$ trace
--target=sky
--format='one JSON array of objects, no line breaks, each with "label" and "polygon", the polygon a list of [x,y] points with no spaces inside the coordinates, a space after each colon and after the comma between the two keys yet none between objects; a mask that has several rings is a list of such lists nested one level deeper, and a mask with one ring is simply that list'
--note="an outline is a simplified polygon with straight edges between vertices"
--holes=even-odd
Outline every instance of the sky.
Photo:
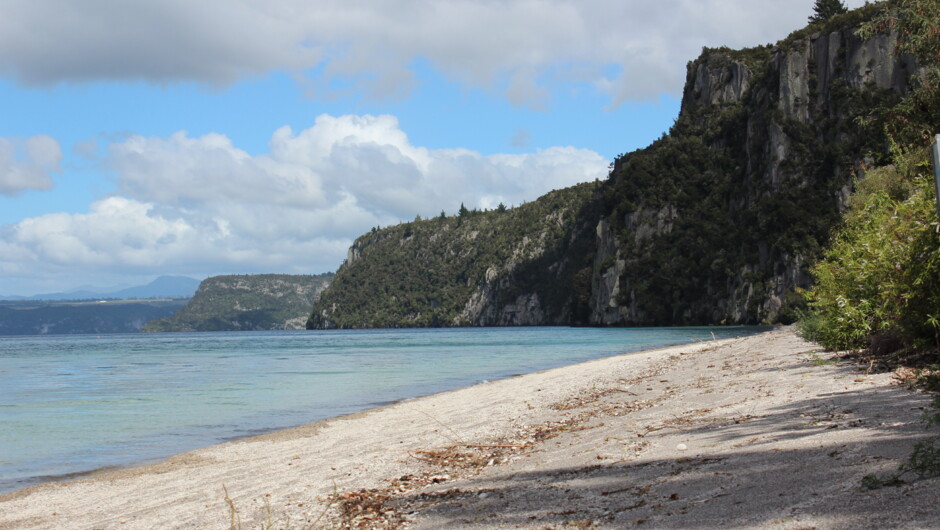
[{"label": "sky", "polygon": [[219,274],[278,273],[310,274],[337,270],[354,238],[370,229],[459,210],[521,204],[554,189],[605,178],[614,156],[646,146],[669,129],[678,114],[686,65],[706,46],[744,47],[772,43],[806,24],[814,0],[199,0],[4,0],[0,7],[0,295],[27,295],[93,286],[122,286],[146,283],[164,273],[201,278]]}]

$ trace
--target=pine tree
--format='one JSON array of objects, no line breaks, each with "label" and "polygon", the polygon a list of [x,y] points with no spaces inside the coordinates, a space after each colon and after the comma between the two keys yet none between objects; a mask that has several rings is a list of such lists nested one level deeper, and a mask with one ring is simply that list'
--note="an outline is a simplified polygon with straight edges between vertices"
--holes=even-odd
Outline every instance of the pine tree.
[{"label": "pine tree", "polygon": [[808,18],[809,22],[813,23],[825,21],[836,15],[845,13],[847,12],[847,8],[841,0],[815,0],[814,8],[814,14]]}]

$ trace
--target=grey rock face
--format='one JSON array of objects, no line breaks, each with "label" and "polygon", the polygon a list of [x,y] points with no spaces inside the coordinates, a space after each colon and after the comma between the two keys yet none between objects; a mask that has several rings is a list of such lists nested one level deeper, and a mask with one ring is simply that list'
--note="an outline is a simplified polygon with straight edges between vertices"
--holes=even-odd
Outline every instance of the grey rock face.
[{"label": "grey rock face", "polygon": [[[918,67],[909,56],[895,56],[896,35],[882,34],[863,40],[856,35],[857,27],[824,34],[819,33],[784,43],[769,51],[771,59],[755,73],[731,51],[713,50],[689,65],[681,112],[696,116],[696,124],[707,130],[713,117],[738,104],[747,115],[740,182],[727,206],[731,210],[773,201],[775,195],[830,192],[834,208],[841,208],[852,185],[851,167],[832,167],[823,187],[818,176],[807,173],[802,159],[813,146],[832,141],[849,145],[854,127],[843,126],[834,134],[832,124],[849,124],[856,116],[848,114],[853,108],[846,104],[846,94],[856,91],[893,93],[897,98],[906,94]],[[641,203],[623,219],[627,234],[615,238],[606,219],[597,225],[595,262],[590,303],[590,323],[601,325],[627,325],[645,322],[644,308],[637,305],[632,286],[644,278],[625,275],[624,256],[643,252],[645,247],[671,233],[684,213],[674,206],[651,208]],[[785,308],[787,293],[810,284],[807,259],[802,252],[763,240],[751,261],[733,270],[724,286],[709,285],[710,304],[695,315],[709,314],[711,323],[743,323],[775,320]],[[856,167],[862,167],[865,152],[859,152]],[[615,173],[625,167],[621,159],[614,163]],[[712,145],[712,149],[725,149],[728,145]]]},{"label": "grey rock face", "polygon": [[697,64],[689,70],[683,97],[683,102],[701,105],[717,105],[722,106],[734,103],[740,100],[749,87],[752,73],[743,62],[734,60],[724,54],[717,54],[708,58],[707,62]]},{"label": "grey rock face", "polygon": [[621,290],[620,279],[623,274],[625,263],[619,256],[617,241],[610,229],[610,223],[606,220],[601,220],[596,227],[597,247],[594,264],[590,303],[591,312],[590,323],[596,325],[616,325],[625,318],[621,313],[625,309],[629,312],[629,308],[622,308],[619,303],[618,298]]},{"label": "grey rock face", "polygon": [[810,96],[810,67],[812,46],[810,42],[804,41],[797,45],[795,50],[784,53],[778,53],[773,62],[773,67],[777,69],[780,81],[778,89],[779,94],[778,107],[787,118],[802,122],[808,122],[810,118],[809,110]]}]

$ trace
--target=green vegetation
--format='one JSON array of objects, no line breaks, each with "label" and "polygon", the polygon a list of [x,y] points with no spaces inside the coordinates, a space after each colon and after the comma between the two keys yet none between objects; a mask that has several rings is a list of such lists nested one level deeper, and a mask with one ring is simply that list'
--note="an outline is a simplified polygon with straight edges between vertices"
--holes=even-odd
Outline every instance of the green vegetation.
[{"label": "green vegetation", "polygon": [[893,9],[896,5],[898,0],[886,0],[879,2],[867,3],[863,6],[841,14],[836,14],[826,19],[813,21],[807,26],[793,32],[785,39],[778,44],[779,49],[791,49],[797,42],[801,41],[814,34],[825,35],[844,28],[857,26],[870,23],[873,19]]},{"label": "green vegetation", "polygon": [[332,273],[317,275],[296,275],[272,274],[214,276],[203,281],[193,298],[173,316],[148,322],[142,330],[146,332],[186,331],[211,331],[301,329],[315,300],[332,279]]},{"label": "green vegetation", "polygon": [[[363,235],[352,245],[351,258],[340,268],[332,285],[318,301],[308,324],[312,328],[427,327],[472,325],[478,316],[467,306],[474,294],[488,307],[501,307],[528,293],[541,293],[540,305],[546,312],[546,322],[566,323],[572,312],[586,312],[586,292],[575,293],[573,278],[578,271],[590,265],[590,239],[581,231],[593,229],[594,223],[584,221],[595,185],[591,183],[549,193],[537,201],[510,209],[505,208],[484,212],[468,209],[462,205],[458,215],[400,224]],[[509,314],[493,314],[485,321],[491,325],[526,323]],[[589,290],[589,283],[580,287]]]},{"label": "green vegetation", "polygon": [[809,17],[809,22],[812,23],[825,21],[837,15],[846,13],[847,9],[841,0],[815,0],[814,7],[814,14]]},{"label": "green vegetation", "polygon": [[892,29],[899,33],[898,52],[912,54],[923,67],[913,89],[898,105],[884,109],[884,129],[892,140],[893,164],[869,171],[852,197],[849,210],[824,258],[813,270],[816,285],[806,293],[812,309],[801,325],[804,335],[831,349],[870,348],[876,354],[940,349],[940,239],[932,171],[928,153],[931,131],[940,131],[940,38],[936,23],[940,16],[940,0],[906,0],[892,4],[895,8],[885,11],[862,29],[862,36]]},{"label": "green vegetation", "polygon": [[814,353],[811,359],[812,364],[815,366],[826,366],[835,365],[839,364],[839,359],[835,358],[823,358]]},{"label": "green vegetation", "polygon": [[905,348],[926,348],[940,345],[940,247],[933,179],[923,161],[926,149],[897,155],[898,164],[873,170],[860,183],[844,222],[822,260],[813,270],[816,284],[807,294],[813,313],[803,325],[804,334],[830,349],[862,348],[872,346],[879,352],[886,353]]}]

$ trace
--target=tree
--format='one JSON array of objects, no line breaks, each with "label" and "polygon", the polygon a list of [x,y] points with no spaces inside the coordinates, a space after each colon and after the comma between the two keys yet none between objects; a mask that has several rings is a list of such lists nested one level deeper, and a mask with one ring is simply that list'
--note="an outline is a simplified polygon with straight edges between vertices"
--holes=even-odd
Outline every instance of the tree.
[{"label": "tree", "polygon": [[814,14],[808,18],[809,22],[813,23],[825,21],[836,15],[848,12],[847,8],[841,0],[815,0],[814,8]]},{"label": "tree", "polygon": [[470,212],[465,206],[462,202],[460,208],[458,212],[458,216],[462,218],[467,217],[470,213]]},{"label": "tree", "polygon": [[507,210],[507,208],[501,201],[496,209],[497,212],[502,213],[506,212]]}]

